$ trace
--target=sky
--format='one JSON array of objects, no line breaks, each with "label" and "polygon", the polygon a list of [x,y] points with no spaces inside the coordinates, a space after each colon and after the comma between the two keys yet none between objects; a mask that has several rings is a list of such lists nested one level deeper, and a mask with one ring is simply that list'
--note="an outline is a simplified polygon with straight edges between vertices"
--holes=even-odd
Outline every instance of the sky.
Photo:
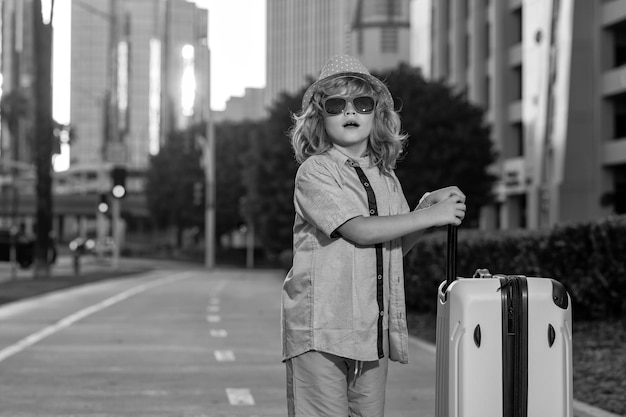
[{"label": "sky", "polygon": [[[211,106],[213,110],[223,110],[229,97],[243,95],[246,87],[264,88],[266,80],[265,57],[265,21],[266,0],[193,0],[198,6],[209,10],[209,47],[211,51]],[[70,0],[56,0],[54,15],[54,37],[55,47],[53,77],[54,91],[68,91],[70,84],[70,61],[69,56],[70,35],[69,30]],[[69,98],[67,94],[54,94],[54,118],[61,123],[69,123]]]},{"label": "sky", "polygon": [[195,0],[196,5],[209,9],[209,47],[211,51],[211,96],[211,106],[213,110],[223,110],[227,99],[231,96],[244,96],[245,87],[251,87],[260,88],[265,87],[266,77],[265,60],[266,48],[265,44],[266,36],[266,0]]}]

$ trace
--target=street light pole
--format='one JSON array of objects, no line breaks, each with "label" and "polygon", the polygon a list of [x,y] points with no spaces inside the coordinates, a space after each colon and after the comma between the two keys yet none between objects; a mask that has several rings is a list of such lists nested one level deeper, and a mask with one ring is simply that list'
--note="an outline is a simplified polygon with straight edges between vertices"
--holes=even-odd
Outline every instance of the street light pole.
[{"label": "street light pole", "polygon": [[[203,152],[205,180],[205,267],[212,270],[215,266],[215,248],[216,244],[215,219],[216,202],[215,179],[215,130],[213,122],[213,117],[210,103],[211,101],[211,53],[209,49],[205,55],[207,61],[206,63],[207,73],[205,81],[205,87],[207,94],[204,115],[206,121],[205,132],[205,139],[203,143]],[[208,49],[208,37],[206,46]]]},{"label": "street light pole", "polygon": [[113,197],[111,203],[112,225],[112,235],[114,243],[113,247],[112,260],[112,267],[115,271],[119,268],[120,256],[121,234],[121,204],[120,199]]},{"label": "street light pole", "polygon": [[215,247],[216,243],[215,234],[215,155],[214,128],[211,115],[209,111],[206,123],[206,137],[204,143],[204,148],[203,153],[206,188],[205,209],[205,268],[212,269],[215,265]]}]

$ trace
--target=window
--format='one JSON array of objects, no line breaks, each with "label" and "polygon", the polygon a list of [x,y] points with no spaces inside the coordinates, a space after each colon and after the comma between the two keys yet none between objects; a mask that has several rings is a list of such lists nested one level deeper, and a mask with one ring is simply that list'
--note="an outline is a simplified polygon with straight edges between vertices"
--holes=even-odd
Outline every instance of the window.
[{"label": "window", "polygon": [[522,7],[513,12],[512,17],[512,45],[518,44],[522,42],[523,34],[523,20]]},{"label": "window", "polygon": [[614,186],[614,208],[616,214],[626,214],[626,165],[620,165],[615,168],[613,172]]},{"label": "window", "polygon": [[386,0],[382,1],[378,0],[373,0],[375,1],[365,2],[364,11],[368,14],[391,16],[398,17],[402,15],[401,4],[401,0]]},{"label": "window", "polygon": [[512,69],[512,84],[511,99],[515,101],[520,101],[523,97],[523,75],[522,66],[517,66]]},{"label": "window", "polygon": [[471,63],[471,41],[470,34],[466,33],[464,41],[464,47],[463,56],[464,60],[465,68],[469,68]]},{"label": "window", "polygon": [[613,102],[613,106],[614,110],[613,115],[614,139],[617,139],[626,137],[626,93],[623,93],[614,97]]},{"label": "window", "polygon": [[484,36],[485,46],[484,44],[485,50],[485,57],[488,58],[490,57],[492,52],[491,47],[491,27],[490,23],[486,23],[485,26],[485,31]]},{"label": "window", "polygon": [[396,28],[387,27],[382,29],[381,44],[381,52],[385,53],[386,52],[394,53],[398,51],[399,36],[398,31]]},{"label": "window", "polygon": [[363,31],[359,29],[356,33],[356,43],[357,53],[360,55],[364,54],[364,40]]},{"label": "window", "polygon": [[612,32],[614,41],[613,46],[614,50],[613,51],[614,67],[618,67],[626,64],[626,23],[623,22],[613,27]]},{"label": "window", "polygon": [[491,103],[491,78],[490,76],[486,76],[484,80],[484,93],[483,99],[484,107],[488,109],[490,107]]},{"label": "window", "polygon": [[522,122],[516,123],[512,125],[511,147],[512,155],[513,157],[524,156],[524,126]]}]

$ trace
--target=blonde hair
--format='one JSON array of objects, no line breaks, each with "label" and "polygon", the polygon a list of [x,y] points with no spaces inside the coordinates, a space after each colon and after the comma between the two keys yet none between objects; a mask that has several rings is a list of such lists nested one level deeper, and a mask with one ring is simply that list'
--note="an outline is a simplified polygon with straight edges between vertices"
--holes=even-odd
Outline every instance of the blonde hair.
[{"label": "blonde hair", "polygon": [[321,104],[321,100],[325,97],[344,92],[350,95],[357,94],[371,94],[378,98],[374,112],[374,121],[368,142],[368,153],[374,164],[385,174],[390,174],[402,152],[407,135],[401,131],[401,121],[398,113],[381,99],[383,92],[381,88],[355,76],[346,76],[331,79],[322,83],[313,95],[310,104],[300,112],[292,115],[293,124],[289,132],[292,146],[298,163],[303,163],[308,157],[324,153],[334,146],[325,129]]}]

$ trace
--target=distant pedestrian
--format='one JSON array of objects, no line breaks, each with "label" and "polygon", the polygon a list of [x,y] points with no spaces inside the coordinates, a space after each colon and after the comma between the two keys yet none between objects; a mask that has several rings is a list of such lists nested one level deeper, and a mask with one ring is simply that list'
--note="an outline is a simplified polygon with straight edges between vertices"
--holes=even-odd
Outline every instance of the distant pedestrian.
[{"label": "distant pedestrian", "polygon": [[[309,87],[304,94],[301,111],[295,115],[290,135],[296,159],[300,164],[295,180],[294,202],[295,208],[293,265],[284,282],[282,294],[282,322],[283,356],[287,369],[288,416],[378,416],[383,416],[388,364],[389,359],[403,363],[408,362],[408,338],[403,277],[403,257],[414,245],[420,233],[427,228],[452,224],[459,225],[465,215],[465,195],[454,185],[424,195],[415,210],[411,211],[393,170],[407,136],[401,132],[400,118],[394,109],[392,96],[383,82],[376,78],[353,56],[335,56],[325,65],[318,80]],[[416,166],[415,176],[421,174]]]}]

